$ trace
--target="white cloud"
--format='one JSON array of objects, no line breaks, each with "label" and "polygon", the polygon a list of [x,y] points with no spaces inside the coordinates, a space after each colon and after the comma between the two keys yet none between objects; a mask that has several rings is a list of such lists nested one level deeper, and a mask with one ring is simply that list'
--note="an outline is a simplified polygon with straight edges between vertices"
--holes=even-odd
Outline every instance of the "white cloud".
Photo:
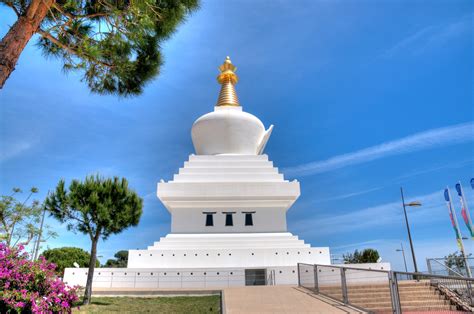
[{"label": "white cloud", "polygon": [[312,204],[330,201],[345,199],[361,195],[375,191],[382,189],[383,188],[382,186],[380,187],[372,188],[355,192],[343,194],[328,198],[323,199],[319,199],[315,201],[311,202]]},{"label": "white cloud", "polygon": [[444,164],[428,168],[421,169],[415,170],[397,177],[394,181],[395,182],[402,182],[406,179],[408,179],[429,173],[445,169],[450,169],[459,168],[470,164],[474,164],[474,159],[466,159],[468,160],[464,160],[457,162],[450,163],[448,164]]},{"label": "white cloud", "polygon": [[15,142],[10,144],[3,144],[0,153],[0,162],[2,162],[6,160],[14,157],[28,150],[33,146],[33,142],[20,141],[19,142]]},{"label": "white cloud", "polygon": [[309,175],[326,172],[352,165],[364,163],[389,156],[409,153],[444,146],[469,142],[474,140],[474,123],[470,122],[462,124],[430,130],[418,133],[396,140],[387,142],[360,150],[336,156],[325,160],[313,162],[283,169],[283,172],[290,176],[300,176]]},{"label": "white cloud", "polygon": [[[402,221],[401,200],[369,207],[347,213],[337,214],[333,214],[329,216],[319,216],[309,217],[294,223],[297,234],[301,233],[315,235],[326,236],[330,234],[352,232],[356,230],[361,230],[373,227],[378,227],[388,225],[396,221]],[[418,200],[424,205],[411,212],[411,220],[423,219],[424,223],[438,219],[446,219],[447,215],[437,214],[447,210],[443,198],[443,193],[441,190],[432,193],[414,197],[410,197],[410,200]],[[318,226],[318,228],[313,227]]]},{"label": "white cloud", "polygon": [[391,58],[402,53],[407,53],[413,55],[419,55],[435,47],[439,47],[447,43],[458,36],[471,29],[472,25],[472,14],[461,17],[459,20],[451,23],[435,25],[431,25],[423,28],[404,38],[388,49],[384,51],[381,55],[382,58]]},{"label": "white cloud", "polygon": [[[392,225],[395,220],[403,224],[403,214],[401,200],[382,204],[344,213],[327,215],[317,215],[290,223],[295,227],[290,227],[296,234],[300,234],[305,237],[327,236],[335,233],[340,234],[352,233],[358,230],[369,230],[370,228],[383,227]],[[421,225],[431,224],[437,221],[443,221],[449,224],[448,211],[444,200],[443,189],[432,193],[410,197],[405,199],[406,202],[416,200],[421,202],[423,206],[414,208],[410,210],[410,223]],[[451,192],[453,199],[453,204],[457,213],[459,223],[462,232],[464,229],[463,222],[460,216],[458,198]],[[471,194],[466,195],[468,204],[474,203],[474,198]]]},{"label": "white cloud", "polygon": [[371,240],[360,242],[346,244],[342,245],[334,246],[331,247],[331,253],[335,253],[335,254],[347,252],[345,251],[351,251],[355,249],[368,248],[381,243],[385,243],[388,241],[385,239],[374,239],[376,240]]},{"label": "white cloud", "polygon": [[431,26],[428,26],[414,33],[403,39],[390,48],[385,51],[382,55],[382,57],[389,58],[393,56],[410,47],[415,45],[421,41],[425,40],[425,38],[430,37],[435,30],[435,27]]}]

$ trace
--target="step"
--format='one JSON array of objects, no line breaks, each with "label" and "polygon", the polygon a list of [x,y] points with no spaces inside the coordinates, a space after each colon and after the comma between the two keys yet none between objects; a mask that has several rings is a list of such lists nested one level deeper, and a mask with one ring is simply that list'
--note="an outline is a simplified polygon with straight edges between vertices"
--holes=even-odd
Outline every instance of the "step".
[{"label": "step", "polygon": [[176,182],[281,182],[285,180],[282,174],[278,174],[254,173],[238,173],[234,172],[232,173],[196,174],[179,174],[173,176],[173,181]]},{"label": "step", "polygon": [[[400,295],[401,302],[419,301],[426,302],[430,300],[442,300],[442,301],[446,300],[444,297],[437,294],[426,294],[422,295]],[[348,299],[352,302],[361,302],[373,300],[377,300],[391,302],[391,297],[389,294],[383,295],[360,295],[356,296],[348,294]],[[338,294],[331,294],[325,293],[325,294],[334,298],[342,300],[342,293]]]},{"label": "step", "polygon": [[[383,287],[377,287],[379,288],[372,287],[356,288],[349,286],[347,288],[349,292],[373,293],[374,292],[389,292],[390,290],[389,286]],[[431,291],[431,290],[435,291],[434,288],[432,290],[430,287],[424,286],[421,286],[417,287],[399,287],[399,291],[402,292],[410,292],[414,293],[418,291]],[[322,290],[329,291],[341,291],[341,287],[327,286],[320,286],[321,291]]]},{"label": "step", "polygon": [[[446,300],[434,299],[428,300],[419,300],[401,301],[401,307],[411,307],[413,306],[424,307],[441,306],[440,305],[446,306],[450,306],[450,302]],[[362,302],[356,302],[350,299],[349,300],[350,304],[355,304],[363,308],[371,308],[391,305],[391,301],[387,300],[386,301],[374,300]]]},{"label": "step", "polygon": [[[385,292],[376,292],[370,293],[358,292],[354,292],[348,291],[348,295],[355,298],[362,297],[368,297],[366,296],[375,297],[379,297],[390,296],[390,292],[389,291]],[[426,291],[420,291],[415,293],[411,292],[399,292],[399,294],[401,298],[414,296],[425,297],[432,297],[435,295],[440,295],[435,291],[428,290]]]},{"label": "step", "polygon": [[[417,305],[401,306],[402,312],[413,311],[421,312],[425,311],[436,310],[456,310],[456,306],[443,304],[432,304],[434,305],[429,305],[423,306]],[[376,306],[362,307],[367,310],[376,312],[383,311],[390,311],[392,307],[391,306],[391,305],[386,304],[384,305]]]},{"label": "step", "polygon": [[[410,312],[419,313],[435,313],[450,314],[467,313],[462,311],[457,311],[455,306],[449,306],[451,307],[441,308],[428,308],[406,307],[401,310],[406,313]],[[382,307],[365,309],[373,313],[378,314],[392,314],[392,307],[390,306],[386,306]]]},{"label": "step", "polygon": [[[428,294],[424,295],[402,295],[400,296],[401,302],[417,300],[422,300],[424,301],[434,299],[444,300],[446,299],[442,296],[437,294]],[[381,296],[361,295],[356,296],[348,294],[350,295],[348,297],[351,302],[361,302],[373,300],[375,299],[381,301],[391,301],[391,297],[389,294]]]},{"label": "step", "polygon": [[[388,287],[388,279],[386,282],[375,284],[371,283],[363,284],[355,283],[351,283],[351,281],[348,277],[347,282],[348,287],[359,288],[384,288]],[[399,281],[398,286],[403,288],[408,287],[427,287],[431,286],[429,282],[400,282]]]},{"label": "step", "polygon": [[[439,305],[419,306],[415,305],[409,306],[403,306],[402,304],[402,312],[413,311],[423,312],[424,311],[443,310],[456,310],[456,308],[455,306],[445,305]],[[370,309],[368,310],[372,310],[374,309]]]},{"label": "step", "polygon": [[238,168],[245,167],[268,167],[273,168],[273,161],[255,160],[256,161],[250,160],[237,161],[231,160],[226,161],[222,160],[216,160],[214,161],[188,161],[184,162],[184,168],[208,168],[225,167],[229,168],[234,167]]},{"label": "step", "polygon": [[[383,288],[389,288],[388,281],[381,283],[373,284],[375,283],[366,283],[368,284],[361,283],[351,282],[350,278],[346,278],[347,284],[347,286],[351,288],[374,288],[378,289]],[[429,287],[431,286],[429,282],[399,282],[399,287],[404,288],[408,288],[413,287],[418,288],[422,287],[424,288]],[[336,284],[327,284],[326,288],[327,287],[340,287],[340,285]],[[333,278],[339,278],[335,274]],[[324,283],[321,283],[321,286],[324,286]],[[325,279],[320,279],[320,281]]]},{"label": "step", "polygon": [[274,167],[273,168],[265,167],[264,168],[258,167],[238,167],[240,168],[232,167],[227,168],[223,167],[218,168],[179,168],[179,174],[208,174],[231,173],[235,172],[242,173],[256,173],[261,174],[259,173],[272,174],[278,174],[278,168]]},{"label": "step", "polygon": [[[429,292],[422,292],[414,294],[400,294],[400,298],[401,302],[409,302],[413,301],[428,302],[431,300],[435,300],[446,301],[445,297],[438,294]],[[350,294],[349,292],[348,297],[350,302],[362,302],[374,300],[382,302],[391,302],[391,297],[389,293],[377,294]],[[326,293],[322,290],[321,292],[336,299],[342,299],[342,292],[336,293],[334,292],[330,293]]]},{"label": "step", "polygon": [[222,160],[231,161],[252,160],[250,161],[257,160],[264,160],[264,161],[268,160],[268,155],[264,154],[260,155],[190,155],[189,157],[189,161],[211,161]]}]

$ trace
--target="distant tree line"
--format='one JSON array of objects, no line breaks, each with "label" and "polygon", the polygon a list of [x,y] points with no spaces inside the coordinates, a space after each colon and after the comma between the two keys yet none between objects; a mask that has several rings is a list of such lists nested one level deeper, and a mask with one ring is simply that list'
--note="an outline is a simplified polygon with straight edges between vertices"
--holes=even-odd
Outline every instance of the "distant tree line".
[{"label": "distant tree line", "polygon": [[128,251],[124,250],[121,250],[114,254],[115,259],[108,259],[105,264],[104,267],[118,268],[126,268],[128,263]]},{"label": "distant tree line", "polygon": [[348,253],[343,255],[343,260],[345,264],[350,264],[371,263],[376,263],[379,261],[380,257],[378,251],[374,249],[368,248],[369,249],[365,249],[361,252],[360,253],[357,249],[352,253]]}]

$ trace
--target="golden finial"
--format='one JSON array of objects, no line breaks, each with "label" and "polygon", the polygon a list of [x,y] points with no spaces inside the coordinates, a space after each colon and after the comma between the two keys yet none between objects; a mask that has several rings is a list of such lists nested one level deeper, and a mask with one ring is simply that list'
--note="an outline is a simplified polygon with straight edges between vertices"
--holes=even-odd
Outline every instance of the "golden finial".
[{"label": "golden finial", "polygon": [[219,67],[220,73],[217,78],[217,81],[222,85],[221,89],[216,106],[240,106],[235,89],[234,84],[238,83],[238,78],[235,72],[237,69],[232,63],[229,56],[227,56],[223,64]]}]

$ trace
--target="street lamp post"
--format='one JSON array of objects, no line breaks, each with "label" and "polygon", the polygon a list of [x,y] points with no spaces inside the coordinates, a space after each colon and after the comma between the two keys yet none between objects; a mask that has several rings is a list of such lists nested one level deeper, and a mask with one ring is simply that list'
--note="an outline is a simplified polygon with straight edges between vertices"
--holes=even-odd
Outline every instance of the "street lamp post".
[{"label": "street lamp post", "polygon": [[407,230],[410,246],[413,260],[414,268],[415,273],[419,272],[418,271],[415,254],[409,225],[406,210],[406,206],[413,207],[417,206],[421,206],[421,203],[416,201],[406,204],[404,198],[403,189],[404,188],[400,187],[402,202],[404,213]]},{"label": "street lamp post", "polygon": [[405,254],[404,250],[403,245],[404,244],[400,243],[401,247],[401,249],[396,249],[397,252],[402,252],[404,263],[406,273],[407,272],[408,272],[406,260]]}]

